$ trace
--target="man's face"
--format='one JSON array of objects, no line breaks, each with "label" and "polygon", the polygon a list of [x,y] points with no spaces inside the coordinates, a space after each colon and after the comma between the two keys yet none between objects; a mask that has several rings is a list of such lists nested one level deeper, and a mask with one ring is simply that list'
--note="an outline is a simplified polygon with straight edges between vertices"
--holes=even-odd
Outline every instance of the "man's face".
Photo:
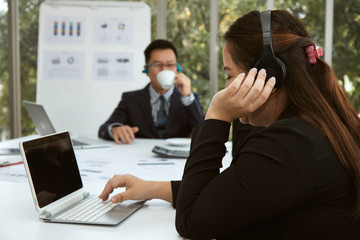
[{"label": "man's face", "polygon": [[176,65],[177,61],[176,56],[173,50],[171,49],[157,49],[153,51],[152,50],[150,57],[148,64],[149,64],[149,69],[147,74],[150,78],[152,87],[158,92],[163,93],[167,90],[163,90],[157,80],[156,75],[161,71],[166,70],[170,70],[174,72],[176,75],[177,71]]}]

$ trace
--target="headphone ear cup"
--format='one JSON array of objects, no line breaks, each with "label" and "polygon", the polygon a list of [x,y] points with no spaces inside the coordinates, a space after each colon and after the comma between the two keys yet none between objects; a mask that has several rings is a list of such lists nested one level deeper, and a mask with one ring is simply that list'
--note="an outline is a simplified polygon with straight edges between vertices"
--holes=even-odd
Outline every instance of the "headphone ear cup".
[{"label": "headphone ear cup", "polygon": [[266,77],[265,82],[267,82],[269,78],[274,77],[276,78],[276,83],[275,87],[279,87],[284,81],[286,74],[286,68],[284,63],[278,58],[274,56],[268,55],[266,56],[262,56],[258,61],[255,66],[258,70],[263,69],[267,70],[266,71]]},{"label": "headphone ear cup", "polygon": [[147,63],[145,67],[145,69],[141,72],[144,73],[148,73],[149,67]]},{"label": "headphone ear cup", "polygon": [[178,62],[176,65],[177,66],[177,70],[178,72],[182,72],[182,68],[180,66]]}]

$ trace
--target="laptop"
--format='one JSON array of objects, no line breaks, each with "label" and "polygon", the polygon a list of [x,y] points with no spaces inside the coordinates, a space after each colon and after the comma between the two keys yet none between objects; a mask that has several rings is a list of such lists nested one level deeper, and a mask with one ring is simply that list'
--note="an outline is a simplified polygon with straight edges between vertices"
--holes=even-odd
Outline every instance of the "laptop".
[{"label": "laptop", "polygon": [[[56,131],[50,119],[43,106],[43,105],[39,104],[29,101],[24,100],[23,103],[29,115],[35,126],[36,130],[39,135],[43,136],[51,134],[56,133]],[[72,142],[75,149],[90,148],[102,147],[106,147],[110,145],[102,144],[92,144],[88,143],[72,138]]]},{"label": "laptop", "polygon": [[98,196],[92,195],[84,190],[82,181],[69,133],[67,132],[61,132],[26,141],[20,142],[20,149],[35,206],[39,214],[39,219],[48,222],[73,223],[82,224],[107,225],[117,225],[137,210],[142,207],[145,201],[128,201],[118,204],[114,204],[110,201],[103,202]]}]

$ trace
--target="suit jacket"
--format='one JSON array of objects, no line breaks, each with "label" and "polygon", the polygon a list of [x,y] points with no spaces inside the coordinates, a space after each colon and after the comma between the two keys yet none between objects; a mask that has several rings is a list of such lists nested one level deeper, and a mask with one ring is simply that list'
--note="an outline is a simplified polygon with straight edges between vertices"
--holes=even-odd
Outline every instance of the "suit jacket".
[{"label": "suit jacket", "polygon": [[[109,140],[113,140],[108,131],[108,127],[110,124],[118,122],[132,127],[136,126],[139,127],[139,131],[135,133],[135,137],[144,138],[160,138],[157,132],[156,127],[151,112],[149,88],[150,84],[148,84],[144,89],[123,93],[121,100],[107,121],[99,127],[98,137]],[[192,104],[188,106],[184,106],[181,101],[181,95],[176,87],[175,87],[174,91],[170,98],[170,106],[167,118],[167,123],[164,132],[163,138],[183,137],[187,137],[191,134],[192,128],[204,120],[203,108],[199,100],[198,94],[194,94],[195,98]]]}]

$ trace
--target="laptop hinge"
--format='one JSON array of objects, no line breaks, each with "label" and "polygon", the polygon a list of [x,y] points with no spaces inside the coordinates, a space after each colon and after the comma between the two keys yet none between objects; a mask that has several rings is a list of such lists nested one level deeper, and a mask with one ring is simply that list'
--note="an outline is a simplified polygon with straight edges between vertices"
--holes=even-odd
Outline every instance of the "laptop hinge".
[{"label": "laptop hinge", "polygon": [[[39,215],[39,219],[44,220],[51,219],[52,215],[52,212],[50,211],[45,211],[43,212]],[[85,199],[89,197],[90,195],[90,193],[88,192],[83,192],[83,199]],[[54,214],[58,213],[58,212],[57,210]]]},{"label": "laptop hinge", "polygon": [[39,215],[39,219],[42,220],[50,219],[51,217],[51,213],[47,211],[44,211],[43,213]]},{"label": "laptop hinge", "polygon": [[42,214],[46,212],[50,213],[50,216],[52,216],[62,211],[86,198],[89,194],[88,194],[83,191],[77,193],[72,195],[73,196],[68,196],[66,200],[58,202],[57,204],[50,207],[46,209],[44,209],[44,211]]},{"label": "laptop hinge", "polygon": [[88,192],[83,192],[83,194],[84,198],[88,198],[90,195],[90,193]]}]

